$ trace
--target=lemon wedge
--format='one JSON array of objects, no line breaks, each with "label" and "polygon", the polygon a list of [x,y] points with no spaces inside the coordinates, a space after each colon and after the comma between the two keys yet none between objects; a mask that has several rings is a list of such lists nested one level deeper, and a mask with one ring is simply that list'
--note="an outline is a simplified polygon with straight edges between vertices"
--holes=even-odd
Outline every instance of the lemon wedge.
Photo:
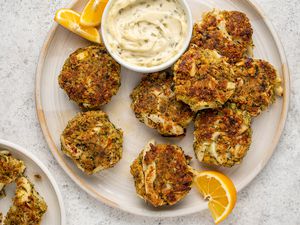
[{"label": "lemon wedge", "polygon": [[70,9],[60,9],[56,12],[54,20],[61,25],[67,29],[84,38],[88,40],[96,43],[100,43],[101,42],[100,37],[99,30],[93,27],[87,27],[80,25],[80,14]]},{"label": "lemon wedge", "polygon": [[201,172],[197,172],[194,178],[194,183],[198,190],[204,198],[206,200],[208,200],[208,206],[214,220],[216,224],[217,224],[224,220],[230,214],[234,207],[236,202],[237,194],[236,189],[232,181],[226,176],[218,172],[212,171],[205,171]]},{"label": "lemon wedge", "polygon": [[80,19],[80,24],[84,26],[90,26],[94,27],[99,25],[101,22],[102,15],[108,0],[89,0],[82,13]]}]

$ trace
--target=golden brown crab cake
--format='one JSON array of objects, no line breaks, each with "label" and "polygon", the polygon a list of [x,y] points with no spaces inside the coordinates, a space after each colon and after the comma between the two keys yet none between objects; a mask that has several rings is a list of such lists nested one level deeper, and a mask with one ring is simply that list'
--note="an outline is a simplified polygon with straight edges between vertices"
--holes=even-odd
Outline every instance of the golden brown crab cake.
[{"label": "golden brown crab cake", "polygon": [[231,167],[237,164],[240,164],[247,152],[250,146],[252,133],[251,126],[251,117],[249,113],[236,108],[235,104],[227,104],[223,107],[218,109],[211,109],[200,111],[195,120],[194,143],[194,148],[195,154],[198,160],[205,163],[210,164],[227,167]]},{"label": "golden brown crab cake", "polygon": [[11,156],[10,152],[6,150],[1,150],[0,148],[0,196],[5,194],[4,189],[5,185],[9,184],[13,182],[25,172],[26,167],[23,161],[17,159]]},{"label": "golden brown crab cake", "polygon": [[281,79],[278,74],[275,68],[271,64],[264,60],[247,58],[242,60],[234,66],[235,75],[237,78],[237,85],[235,93],[231,96],[230,101],[236,104],[238,108],[248,111],[253,117],[257,116],[264,110],[274,102],[277,96],[282,96],[283,92],[281,85]]},{"label": "golden brown crab cake", "polygon": [[13,204],[9,210],[4,220],[4,225],[38,225],[42,222],[42,217],[47,210],[47,205],[43,198],[39,194],[35,189],[33,185],[27,178],[23,177],[19,177],[16,181],[16,187],[15,196],[13,200]]},{"label": "golden brown crab cake", "polygon": [[249,20],[245,14],[241,12],[235,11],[224,11],[214,10],[204,14],[201,22],[195,24],[193,30],[193,34],[192,38],[191,43],[196,44],[197,46],[209,49],[216,49],[220,55],[227,57],[230,63],[233,63],[238,61],[245,56],[252,56],[253,41],[252,40],[253,29],[252,28]]},{"label": "golden brown crab cake", "polygon": [[216,108],[221,106],[231,97],[235,90],[234,75],[231,67],[215,50],[203,49],[192,45],[187,52],[178,60],[174,66],[175,93],[177,100],[183,101],[184,103],[188,104],[193,111],[198,111],[207,108]]},{"label": "golden brown crab cake", "polygon": [[67,126],[61,136],[61,147],[63,152],[74,161],[78,168],[87,174],[93,174],[97,172],[114,166],[121,159],[122,155],[123,133],[121,129],[117,129],[110,121],[106,113],[99,111],[90,111],[88,112],[78,113],[73,119],[69,121]]},{"label": "golden brown crab cake", "polygon": [[77,103],[82,109],[98,109],[102,106],[108,103],[117,92],[120,86],[120,66],[109,54],[103,45],[93,45],[84,48],[80,48],[70,55],[68,59],[66,60],[58,79],[60,87],[65,90],[70,99]]},{"label": "golden brown crab cake", "polygon": [[131,106],[137,118],[148,126],[157,130],[162,136],[179,136],[185,134],[185,129],[193,119],[194,114],[187,105],[182,102],[176,100],[173,88],[174,86],[173,76],[167,72],[158,72],[156,73],[148,74],[133,91],[131,94],[132,102]]},{"label": "golden brown crab cake", "polygon": [[131,165],[131,173],[134,179],[137,194],[146,201],[150,203],[155,207],[167,205],[174,205],[186,196],[189,192],[191,188],[193,177],[193,173],[188,164],[192,158],[186,155],[181,148],[175,145],[165,144],[157,144],[153,141],[150,141]]}]

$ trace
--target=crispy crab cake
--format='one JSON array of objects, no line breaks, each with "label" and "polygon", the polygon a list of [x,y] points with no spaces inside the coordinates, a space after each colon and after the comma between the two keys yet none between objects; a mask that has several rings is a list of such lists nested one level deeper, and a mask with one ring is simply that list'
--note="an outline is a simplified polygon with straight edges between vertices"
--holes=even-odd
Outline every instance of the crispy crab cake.
[{"label": "crispy crab cake", "polygon": [[93,45],[84,48],[80,48],[70,55],[68,59],[66,60],[58,79],[60,87],[65,90],[70,99],[77,103],[82,109],[98,109],[102,106],[108,103],[117,92],[120,86],[120,66],[109,54],[103,45]]},{"label": "crispy crab cake", "polygon": [[228,59],[231,64],[238,61],[245,56],[252,56],[253,41],[252,40],[253,29],[252,28],[249,20],[245,14],[241,12],[235,11],[224,11],[214,10],[204,14],[201,22],[195,24],[193,30],[193,34],[192,38],[191,43],[196,44],[197,46],[209,49],[216,49],[220,55],[224,56]]},{"label": "crispy crab cake", "polygon": [[185,155],[182,149],[176,145],[162,144],[155,144],[154,141],[150,141],[131,165],[131,173],[133,176],[135,183],[136,191],[139,196],[156,207],[167,205],[174,205],[187,195],[191,188],[193,177],[193,173],[188,164],[192,158],[186,155]]},{"label": "crispy crab cake", "polygon": [[281,79],[278,74],[274,67],[268,62],[263,60],[247,58],[242,60],[234,66],[235,75],[237,78],[237,85],[236,90],[234,94],[230,99],[231,102],[236,103],[237,107],[241,109],[249,112],[253,117],[257,116],[264,110],[274,102],[277,96],[282,96],[283,92],[281,85]]},{"label": "crispy crab cake", "polygon": [[24,162],[13,157],[11,155],[8,150],[1,150],[0,148],[0,196],[5,194],[4,189],[5,185],[9,184],[13,182],[19,177],[23,174],[26,168]]},{"label": "crispy crab cake", "polygon": [[205,163],[210,164],[227,167],[231,167],[237,164],[240,164],[247,152],[251,144],[251,138],[252,134],[251,125],[251,117],[249,113],[236,108],[235,104],[227,104],[223,107],[218,109],[209,109],[201,111],[197,116],[195,121],[194,142],[194,148],[195,154],[198,160]]},{"label": "crispy crab cake", "polygon": [[77,114],[73,119],[69,121],[67,126],[61,136],[61,147],[63,152],[72,159],[79,169],[89,175],[105,169],[113,167],[121,158],[122,154],[123,132],[115,127],[109,120],[107,114],[101,111],[90,111]]},{"label": "crispy crab cake", "polygon": [[19,177],[16,181],[16,185],[17,185],[14,199],[13,200],[13,204],[9,210],[4,220],[4,225],[14,225],[18,224],[27,225],[38,225],[41,223],[42,217],[47,210],[47,205],[43,198],[39,194],[35,189],[33,185],[27,178],[23,177]]},{"label": "crispy crab cake", "polygon": [[133,91],[131,94],[132,102],[131,106],[137,118],[148,126],[157,130],[162,136],[179,136],[185,134],[185,129],[193,119],[194,113],[190,110],[189,106],[176,100],[173,89],[174,85],[173,76],[167,72],[158,72],[156,73],[148,74]]},{"label": "crispy crab cake", "polygon": [[233,94],[235,89],[234,76],[232,67],[214,50],[199,48],[195,46],[191,46],[187,52],[178,60],[174,66],[175,93],[177,100],[183,101],[184,103],[188,104],[193,111],[198,111],[207,108],[216,108],[222,106]]}]

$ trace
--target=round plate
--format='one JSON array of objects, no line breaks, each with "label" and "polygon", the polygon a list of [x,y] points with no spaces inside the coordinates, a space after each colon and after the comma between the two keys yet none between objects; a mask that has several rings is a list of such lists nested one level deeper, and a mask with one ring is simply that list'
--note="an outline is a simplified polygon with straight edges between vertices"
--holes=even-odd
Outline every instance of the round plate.
[{"label": "round plate", "polygon": [[[47,212],[43,216],[42,220],[41,225],[65,225],[65,212],[63,203],[61,195],[57,185],[54,179],[46,167],[33,155],[23,148],[10,142],[0,139],[0,149],[3,150],[4,149],[9,151],[12,155],[12,156],[25,162],[26,168],[25,174],[35,186],[35,188],[44,199],[48,206]],[[0,211],[5,215],[9,209],[12,204],[12,198],[14,197],[15,189],[15,184],[11,184],[5,187],[6,197],[0,199]],[[37,174],[41,176],[41,179],[34,178]]]},{"label": "round plate", "polygon": [[[205,209],[207,205],[194,189],[185,199],[175,206],[156,209],[148,205],[141,199],[136,196],[135,189],[129,167],[134,159],[149,140],[154,139],[159,143],[175,143],[182,147],[189,156],[194,156],[192,145],[193,141],[192,125],[188,128],[187,135],[181,138],[163,138],[154,131],[138,121],[130,108],[131,101],[128,95],[140,80],[142,75],[122,68],[122,84],[118,93],[103,110],[107,112],[112,122],[118,127],[122,128],[124,132],[124,151],[122,160],[113,168],[92,176],[85,175],[76,167],[70,159],[63,155],[60,149],[60,135],[70,119],[80,110],[59,87],[57,78],[66,58],[75,50],[80,47],[87,46],[88,42],[63,28],[55,24],[49,33],[41,53],[37,70],[36,85],[36,100],[37,112],[44,135],[54,156],[65,171],[81,188],[100,201],[131,213],[147,216],[166,217],[185,215]],[[280,43],[272,27],[262,12],[252,1],[244,0],[237,1],[229,0],[204,1],[200,0],[186,0],[190,6],[195,21],[199,21],[203,12],[215,8],[244,11],[250,19],[254,30],[255,57],[265,59],[272,63],[283,77],[284,94],[283,98],[278,98],[275,104],[253,121],[253,142],[249,151],[242,164],[229,169],[209,168],[222,171],[232,179],[238,190],[244,188],[263,168],[272,154],[278,142],[284,126],[287,114],[289,98],[289,77],[286,59]],[[80,12],[87,1],[83,0],[73,2],[69,7]],[[201,169],[201,165],[193,158],[192,166]]]}]

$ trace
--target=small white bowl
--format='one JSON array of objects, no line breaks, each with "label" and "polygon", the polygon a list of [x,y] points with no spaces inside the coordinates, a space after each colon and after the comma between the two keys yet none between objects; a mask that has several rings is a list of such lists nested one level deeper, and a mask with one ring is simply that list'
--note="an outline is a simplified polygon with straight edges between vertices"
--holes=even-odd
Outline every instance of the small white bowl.
[{"label": "small white bowl", "polygon": [[177,0],[181,5],[187,16],[187,20],[188,30],[184,43],[181,50],[175,55],[167,61],[159,65],[154,66],[150,67],[145,67],[136,65],[129,63],[123,59],[117,54],[113,53],[106,38],[105,32],[106,32],[105,26],[105,22],[109,11],[113,4],[116,0],[110,0],[107,4],[104,11],[102,16],[101,33],[103,42],[111,56],[120,64],[125,67],[129,69],[137,72],[146,73],[150,73],[164,70],[172,66],[186,50],[188,47],[192,36],[193,26],[193,21],[191,11],[188,5],[185,0]]}]

